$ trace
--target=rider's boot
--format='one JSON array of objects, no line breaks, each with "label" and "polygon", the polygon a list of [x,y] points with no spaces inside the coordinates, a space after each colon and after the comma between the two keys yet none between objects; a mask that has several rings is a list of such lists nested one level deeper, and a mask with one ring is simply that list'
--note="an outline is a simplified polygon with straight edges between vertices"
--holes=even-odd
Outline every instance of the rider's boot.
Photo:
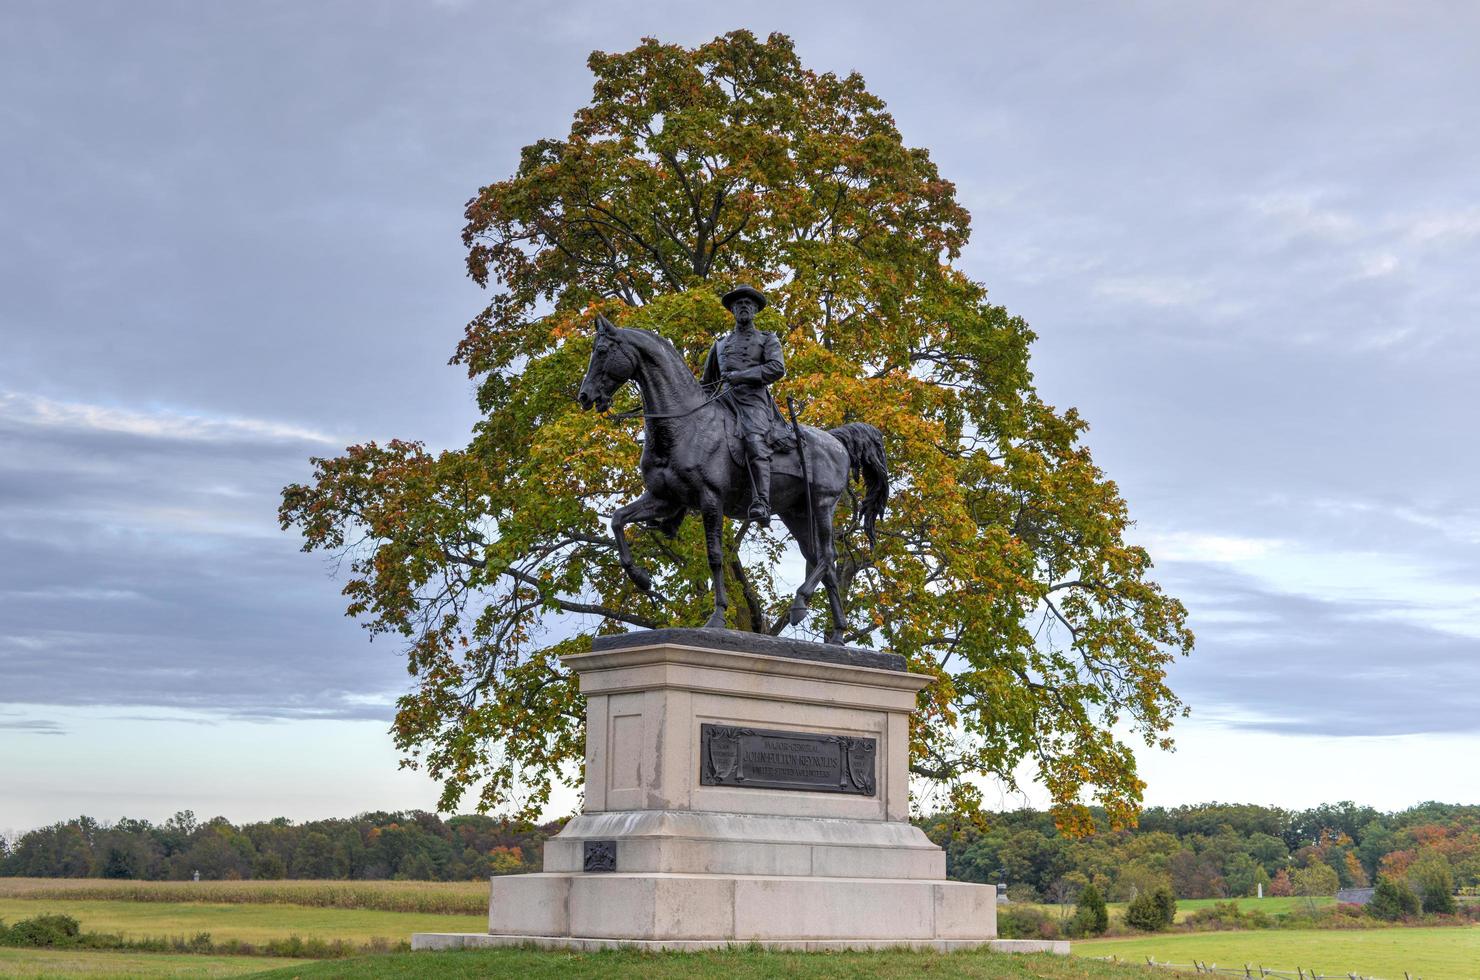
[{"label": "rider's boot", "polygon": [[753,488],[753,499],[747,514],[748,519],[763,527],[769,527],[771,515],[769,495],[771,473],[770,460],[762,458],[750,460],[750,470]]}]

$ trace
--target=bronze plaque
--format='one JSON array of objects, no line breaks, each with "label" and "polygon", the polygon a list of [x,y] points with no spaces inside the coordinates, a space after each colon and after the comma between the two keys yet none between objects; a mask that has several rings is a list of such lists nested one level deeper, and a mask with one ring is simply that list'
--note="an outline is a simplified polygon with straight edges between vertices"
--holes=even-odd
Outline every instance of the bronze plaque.
[{"label": "bronze plaque", "polygon": [[769,730],[702,724],[701,729],[700,785],[709,785],[840,793],[874,796],[876,740],[871,738]]},{"label": "bronze plaque", "polygon": [[616,871],[617,847],[615,840],[585,840],[583,854],[583,870],[588,873],[603,873]]}]

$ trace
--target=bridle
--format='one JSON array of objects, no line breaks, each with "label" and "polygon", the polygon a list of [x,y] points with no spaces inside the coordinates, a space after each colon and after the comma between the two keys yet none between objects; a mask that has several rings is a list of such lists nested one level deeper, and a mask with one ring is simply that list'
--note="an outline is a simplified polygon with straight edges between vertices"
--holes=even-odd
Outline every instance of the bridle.
[{"label": "bridle", "polygon": [[716,390],[701,402],[690,408],[676,412],[654,413],[648,412],[644,406],[635,410],[613,414],[608,413],[607,417],[619,422],[639,418],[663,420],[680,418],[688,416],[725,396],[729,389],[724,381],[714,382]]}]

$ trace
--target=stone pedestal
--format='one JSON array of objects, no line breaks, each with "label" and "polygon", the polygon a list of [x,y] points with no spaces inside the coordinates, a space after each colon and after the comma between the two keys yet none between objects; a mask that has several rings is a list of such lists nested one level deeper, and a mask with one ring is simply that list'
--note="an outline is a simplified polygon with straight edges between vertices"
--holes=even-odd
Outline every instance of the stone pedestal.
[{"label": "stone pedestal", "polygon": [[961,947],[986,944],[995,937],[995,887],[945,881],[945,854],[908,821],[908,720],[927,677],[905,672],[895,656],[723,631],[663,630],[598,639],[592,652],[567,658],[588,701],[585,810],[545,845],[544,873],[492,878],[488,936],[421,934],[412,939],[415,948],[524,943],[581,948],[624,945],[663,948],[698,948],[755,942],[785,948]]}]

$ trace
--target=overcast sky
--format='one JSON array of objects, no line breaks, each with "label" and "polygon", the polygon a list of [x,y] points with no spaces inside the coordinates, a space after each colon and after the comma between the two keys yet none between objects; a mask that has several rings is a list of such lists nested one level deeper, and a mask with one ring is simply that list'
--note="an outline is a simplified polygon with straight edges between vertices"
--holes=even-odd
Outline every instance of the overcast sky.
[{"label": "overcast sky", "polygon": [[1172,681],[1194,710],[1175,755],[1142,757],[1151,803],[1233,800],[1300,806],[1345,798],[1394,809],[1428,798],[1480,803],[1480,519],[1473,409],[1480,366],[1480,58],[1480,6],[1458,3],[797,4],[587,3],[11,3],[0,24],[0,833],[77,815],[161,819],[182,807],[239,820],[434,805],[435,787],[397,766],[386,730],[392,700],[408,683],[394,643],[374,643],[341,615],[340,580],[275,526],[277,489],[308,474],[307,459],[371,437],[461,446],[475,417],[469,382],[445,361],[484,296],[462,276],[461,206],[480,185],[510,174],[523,144],[563,135],[590,92],[587,53],[631,48],[644,34],[693,45],[735,27],[790,33],[810,68],[863,74],[911,144],[927,147],[975,220],[961,265],[1039,333],[1032,366],[1047,399],[1083,411],[1096,460],[1121,487],[1166,587],[1187,602],[1200,644]]}]

